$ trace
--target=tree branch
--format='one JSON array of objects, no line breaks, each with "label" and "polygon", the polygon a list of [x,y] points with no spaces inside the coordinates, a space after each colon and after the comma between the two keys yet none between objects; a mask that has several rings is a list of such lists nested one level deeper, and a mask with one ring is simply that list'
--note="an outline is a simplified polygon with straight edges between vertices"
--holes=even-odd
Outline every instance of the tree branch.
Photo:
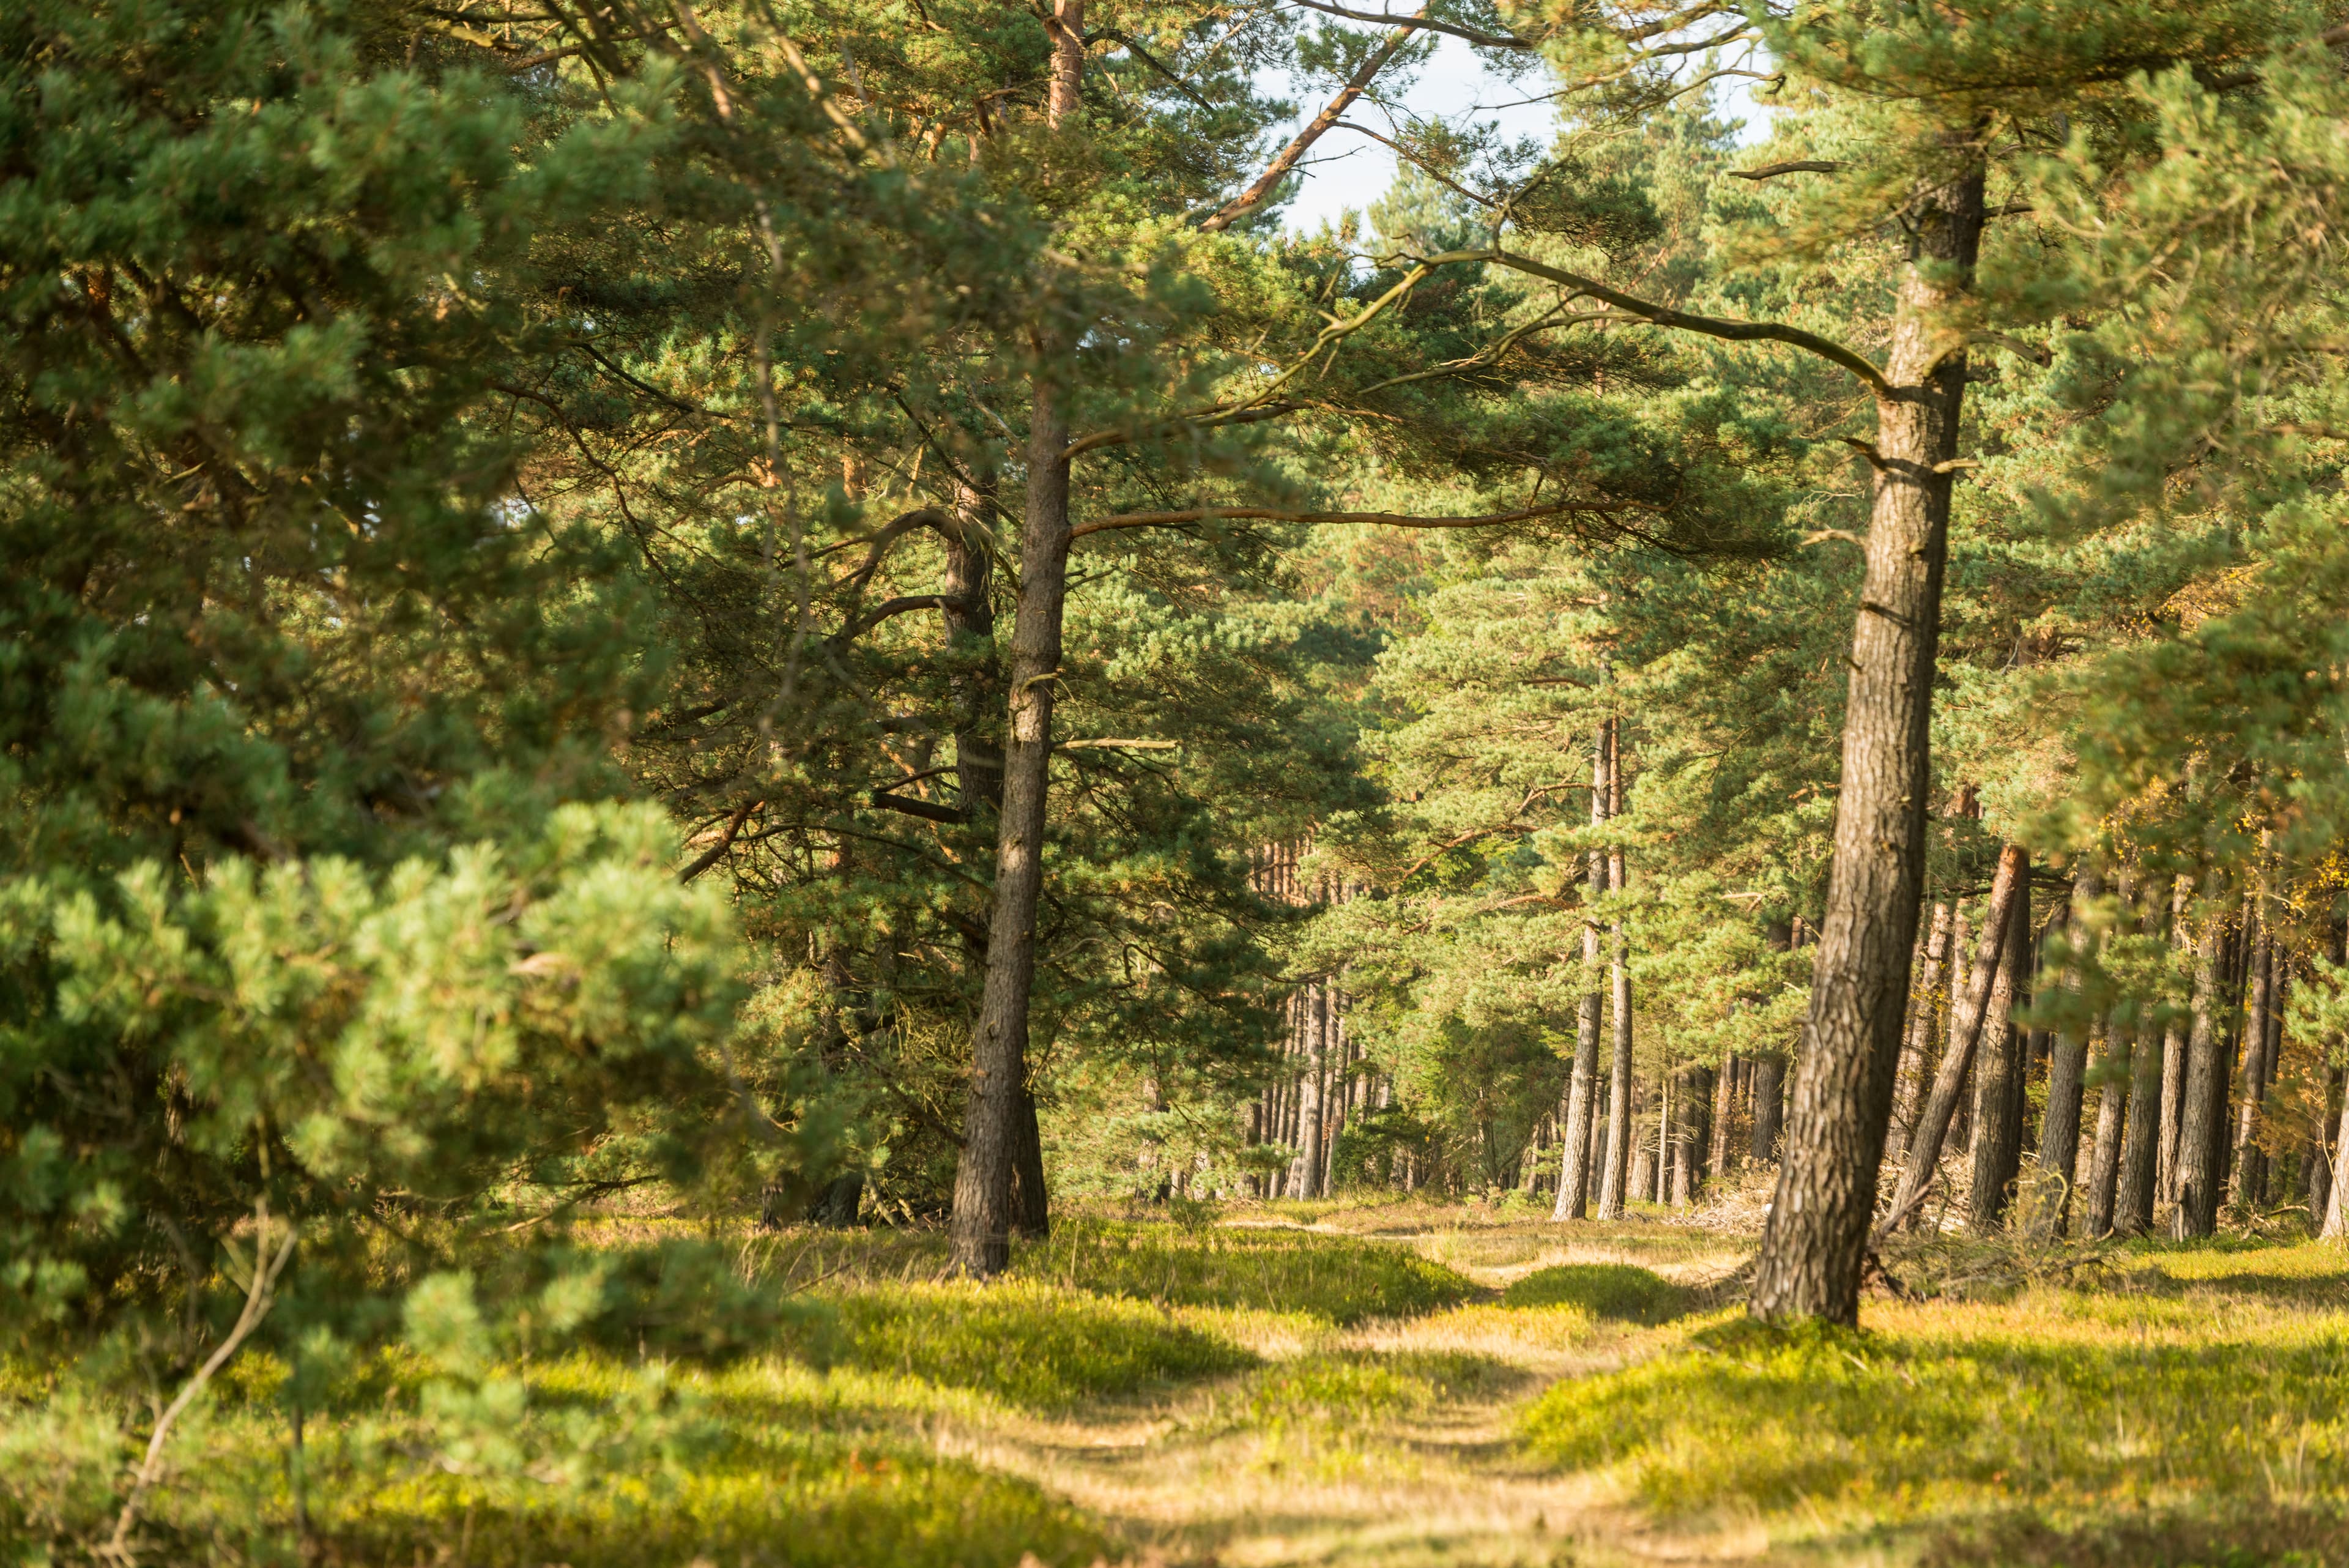
[{"label": "tree branch", "polygon": [[1381,44],[1368,56],[1338,94],[1297,134],[1254,182],[1203,222],[1201,228],[1207,232],[1220,232],[1263,205],[1306,152],[1337,121],[1421,26],[1426,6],[1410,19],[1399,23]]},{"label": "tree branch", "polygon": [[1750,170],[1733,170],[1728,171],[1730,177],[1754,182],[1758,182],[1790,173],[1834,173],[1841,171],[1847,165],[1839,161],[1828,161],[1803,160],[1767,164]]},{"label": "tree branch", "polygon": [[1817,335],[1781,324],[1732,321],[1687,314],[1617,291],[1598,281],[1497,248],[1442,253],[1423,259],[1422,265],[1428,268],[1456,263],[1482,263],[1500,265],[1573,288],[1660,327],[1733,341],[1775,341],[1799,348],[1840,367],[1865,383],[1880,399],[1890,398],[1895,391],[1881,371],[1857,352]]},{"label": "tree branch", "polygon": [[1356,10],[1325,0],[1292,0],[1303,7],[1349,20],[1391,26],[1410,26],[1458,37],[1477,47],[1515,51],[1531,51],[1539,47],[1533,41],[1517,36],[1490,34],[1456,24],[1426,18],[1423,16],[1410,17]]},{"label": "tree branch", "polygon": [[1071,539],[1094,533],[1132,528],[1180,526],[1205,521],[1227,520],[1258,520],[1315,524],[1351,524],[1427,529],[1480,527],[1535,520],[1573,512],[1603,513],[1640,510],[1630,504],[1570,501],[1503,513],[1453,516],[1425,516],[1395,513],[1299,511],[1260,507],[1201,507],[1176,511],[1117,514],[1080,524],[1071,530]]}]

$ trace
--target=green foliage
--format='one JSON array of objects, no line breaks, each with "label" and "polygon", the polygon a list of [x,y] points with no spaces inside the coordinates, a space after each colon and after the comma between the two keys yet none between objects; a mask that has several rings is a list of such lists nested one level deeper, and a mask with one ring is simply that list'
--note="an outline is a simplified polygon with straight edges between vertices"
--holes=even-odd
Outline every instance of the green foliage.
[{"label": "green foliage", "polygon": [[2344,1449],[2338,1255],[2318,1248],[2153,1253],[2154,1268],[2087,1288],[2032,1290],[2002,1305],[1890,1307],[1873,1314],[1870,1332],[1773,1328],[1741,1320],[1698,1330],[1682,1345],[1625,1371],[1557,1386],[1526,1411],[1520,1435],[1530,1452],[1561,1467],[1609,1469],[1648,1505],[1667,1513],[1827,1508],[1830,1519],[1946,1529],[1993,1499],[2056,1527],[2149,1509],[2223,1520],[2230,1510],[2337,1508],[2349,1486],[2349,1449]]},{"label": "green foliage", "polygon": [[939,1386],[975,1389],[1019,1405],[1053,1408],[1089,1397],[1137,1394],[1166,1384],[1241,1369],[1256,1363],[1251,1354],[1141,1303],[1102,1299],[1051,1284],[1022,1280],[990,1286],[905,1283],[825,1297],[837,1320],[810,1347],[822,1364],[918,1377]]},{"label": "green foliage", "polygon": [[1574,1307],[1599,1320],[1658,1324],[1688,1314],[1694,1304],[1693,1293],[1643,1268],[1629,1264],[1566,1264],[1539,1269],[1511,1282],[1500,1297],[1503,1306],[1533,1308]]},{"label": "green foliage", "polygon": [[1469,1299],[1476,1290],[1472,1282],[1406,1248],[1389,1243],[1266,1226],[1223,1225],[1205,1231],[1173,1232],[1163,1227],[1076,1220],[1057,1225],[1052,1240],[1017,1253],[1014,1273],[1061,1286],[1167,1305],[1201,1305],[1303,1314],[1340,1325],[1414,1315]]}]

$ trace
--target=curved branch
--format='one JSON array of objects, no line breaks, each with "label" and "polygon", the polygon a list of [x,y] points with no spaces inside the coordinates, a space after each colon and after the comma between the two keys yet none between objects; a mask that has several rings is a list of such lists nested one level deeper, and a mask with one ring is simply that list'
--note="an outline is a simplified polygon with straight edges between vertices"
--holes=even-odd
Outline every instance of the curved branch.
[{"label": "curved branch", "polygon": [[942,594],[927,594],[895,597],[854,618],[829,639],[835,648],[847,646],[885,621],[898,615],[931,609],[968,609],[973,607],[965,599]]},{"label": "curved branch", "polygon": [[1533,41],[1515,35],[1490,34],[1456,24],[1416,16],[1410,17],[1355,10],[1326,0],[1292,0],[1303,7],[1349,20],[1394,26],[1408,26],[1457,37],[1481,47],[1516,51],[1532,51],[1539,47]]},{"label": "curved branch", "polygon": [[1784,324],[1733,321],[1688,314],[1612,289],[1601,282],[1496,248],[1448,252],[1423,259],[1422,266],[1429,268],[1454,263],[1482,263],[1499,265],[1573,288],[1661,327],[1690,332],[1729,341],[1774,341],[1802,348],[1839,367],[1864,382],[1878,399],[1890,399],[1896,391],[1881,371],[1857,352],[1825,337]]},{"label": "curved branch", "polygon": [[1641,510],[1629,504],[1599,504],[1576,501],[1485,514],[1442,516],[1370,512],[1319,512],[1238,506],[1194,508],[1176,511],[1117,514],[1071,527],[1071,539],[1099,532],[1146,527],[1172,527],[1215,520],[1259,520],[1311,524],[1351,524],[1427,529],[1463,528],[1498,525],[1539,519],[1575,512],[1601,514]]},{"label": "curved branch", "polygon": [[1839,161],[1810,160],[1802,160],[1768,164],[1750,170],[1734,170],[1727,171],[1730,177],[1754,182],[1758,182],[1790,173],[1808,172],[1831,174],[1841,171],[1847,165]]}]

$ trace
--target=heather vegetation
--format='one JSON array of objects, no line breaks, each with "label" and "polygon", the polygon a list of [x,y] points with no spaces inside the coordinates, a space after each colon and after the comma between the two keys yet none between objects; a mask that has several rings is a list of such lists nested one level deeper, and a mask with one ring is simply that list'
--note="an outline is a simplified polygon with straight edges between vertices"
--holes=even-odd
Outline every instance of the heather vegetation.
[{"label": "heather vegetation", "polygon": [[[0,1552],[24,1564],[1537,1563],[1625,1561],[2349,1563],[2349,763],[2348,329],[2349,17],[2319,0],[20,0],[0,25]],[[1413,80],[1466,68],[1547,117],[1520,137],[1484,109],[1413,113]],[[1392,156],[1392,184],[1326,223],[1294,215],[1348,147]]]}]

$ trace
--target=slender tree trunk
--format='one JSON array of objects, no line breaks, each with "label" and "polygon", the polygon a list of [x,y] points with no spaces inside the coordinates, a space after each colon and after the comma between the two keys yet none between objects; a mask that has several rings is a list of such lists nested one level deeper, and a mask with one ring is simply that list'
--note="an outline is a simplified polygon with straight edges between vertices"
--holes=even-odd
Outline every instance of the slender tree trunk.
[{"label": "slender tree trunk", "polygon": [[1297,1153],[1292,1164],[1290,1191],[1293,1196],[1309,1199],[1321,1196],[1319,1178],[1322,1137],[1324,1048],[1322,1009],[1325,1005],[1321,988],[1318,982],[1308,985],[1303,1008],[1303,1029],[1307,1054],[1300,1088]]},{"label": "slender tree trunk", "polygon": [[1731,1054],[1713,1076],[1708,1142],[1707,1174],[1710,1179],[1726,1175],[1731,1156],[1730,1135],[1737,1059]]},{"label": "slender tree trunk", "polygon": [[1761,1164],[1777,1159],[1785,1095],[1785,1059],[1775,1054],[1756,1057],[1753,1064],[1753,1120],[1750,1147],[1754,1160]]},{"label": "slender tree trunk", "polygon": [[1070,535],[1068,435],[1059,389],[1039,378],[1032,402],[1019,587],[1011,650],[1009,728],[985,986],[972,1046],[972,1081],[949,1229],[950,1266],[957,1272],[982,1279],[999,1273],[1009,1262],[1012,1177],[1035,961],[1035,929],[1042,881],[1054,677],[1059,673]]},{"label": "slender tree trunk", "polygon": [[[2002,959],[2011,938],[2013,907],[2027,898],[2028,856],[2019,845],[2008,844],[2002,850],[1976,953],[1962,987],[1953,992],[1950,1041],[1908,1150],[1906,1163],[1884,1226],[1895,1227],[1918,1210],[1935,1176],[1951,1124],[1971,1075],[1970,1070],[1992,1002],[1991,992],[2002,970]],[[1963,933],[1963,919],[1959,917],[1953,930]]]},{"label": "slender tree trunk", "polygon": [[[1590,1195],[1588,1186],[1603,1001],[1599,986],[1599,933],[1595,921],[1586,913],[1581,934],[1583,972],[1588,987],[1578,1002],[1576,1044],[1570,1079],[1559,1188],[1552,1216],[1553,1221],[1585,1218]],[[1608,805],[1608,742],[1603,724],[1593,732],[1591,823],[1595,828],[1606,820]],[[1595,847],[1588,852],[1588,898],[1593,901],[1607,891],[1607,861],[1603,850]]]},{"label": "slender tree trunk", "polygon": [[[2187,1059],[2188,1024],[2183,1021],[2172,1020],[2165,1029],[2162,1057],[2161,1128],[2157,1166],[2157,1190],[2162,1202],[2175,1201],[2179,1128],[2183,1116]],[[2192,928],[2189,916],[2193,879],[2181,875],[2173,881],[2168,932],[2173,946],[2182,951],[2193,946]]]},{"label": "slender tree trunk", "polygon": [[1937,901],[1923,954],[1923,963],[1897,1084],[1893,1120],[1888,1135],[1887,1158],[1896,1159],[1904,1155],[1912,1134],[1929,1070],[1930,1045],[1939,1020],[1936,1002],[1949,961],[1952,931],[1952,904]]},{"label": "slender tree trunk", "polygon": [[1994,1233],[2003,1217],[2019,1168],[2022,1133],[2016,1092],[2023,1069],[2019,1035],[2012,1018],[2022,989],[2021,973],[2029,961],[2031,921],[2026,877],[2015,896],[2008,935],[1988,1006],[1976,1068],[1971,1174],[1968,1193],[1968,1226],[1977,1236]]},{"label": "slender tree trunk", "polygon": [[[1609,1091],[1609,1125],[1599,1213],[1601,1219],[1619,1219],[1623,1212],[1629,1171],[1633,1064],[1633,1031],[1626,927],[1620,915],[1610,923],[1610,998],[1612,1056]],[[1625,808],[1626,787],[1621,762],[1619,722],[1611,717],[1607,722],[1608,785],[1609,818],[1620,817]],[[1628,881],[1625,854],[1619,844],[1609,847],[1609,890],[1621,892]]]},{"label": "slender tree trunk", "polygon": [[1900,279],[1874,453],[1875,486],[1849,671],[1833,857],[1785,1158],[1761,1246],[1750,1305],[1758,1316],[1854,1323],[1909,985],[1909,967],[1923,881],[1931,706],[1951,484],[1967,359],[1951,343],[1947,318],[1970,291],[1983,216],[1984,172],[1971,154],[1950,184],[1918,191],[1905,213],[1914,250]]},{"label": "slender tree trunk", "polygon": [[2102,1080],[2084,1215],[2085,1234],[2091,1239],[2102,1239],[2116,1230],[2116,1198],[2122,1167],[2130,1086],[2129,1076],[2137,1051],[2134,1039],[2106,1022],[2106,1047],[2098,1060],[2097,1075]]},{"label": "slender tree trunk", "polygon": [[2179,1239],[2207,1236],[2214,1231],[2221,1172],[2212,1165],[2218,1144],[2218,1120],[2223,1112],[2224,1077],[2221,1059],[2227,1047],[2219,1015],[2224,975],[2224,917],[2214,909],[2203,918],[2197,945],[2190,1021],[2174,1176],[2173,1234]]},{"label": "slender tree trunk", "polygon": [[2267,1075],[2267,1044],[2272,1010],[2275,966],[2273,938],[2262,913],[2251,956],[2251,1004],[2244,1032],[2242,1090],[2235,1143],[2236,1156],[2232,1197],[2235,1206],[2247,1211],[2256,1210],[2265,1199],[2264,1157],[2257,1143]]},{"label": "slender tree trunk", "polygon": [[[2085,1034],[2069,1031],[2056,1033],[2051,1049],[2047,1095],[2042,1123],[2037,1158],[2041,1169],[2059,1176],[2064,1186],[2044,1220],[2058,1235],[2065,1229],[2070,1203],[2070,1189],[2077,1164],[2088,1042]],[[2083,872],[2077,878],[2067,929],[2074,958],[2064,972],[2064,989],[2076,996],[2081,984],[2077,956],[2088,942],[2088,929],[2080,915],[2080,902],[2101,895],[2102,884],[2093,872]]]}]

